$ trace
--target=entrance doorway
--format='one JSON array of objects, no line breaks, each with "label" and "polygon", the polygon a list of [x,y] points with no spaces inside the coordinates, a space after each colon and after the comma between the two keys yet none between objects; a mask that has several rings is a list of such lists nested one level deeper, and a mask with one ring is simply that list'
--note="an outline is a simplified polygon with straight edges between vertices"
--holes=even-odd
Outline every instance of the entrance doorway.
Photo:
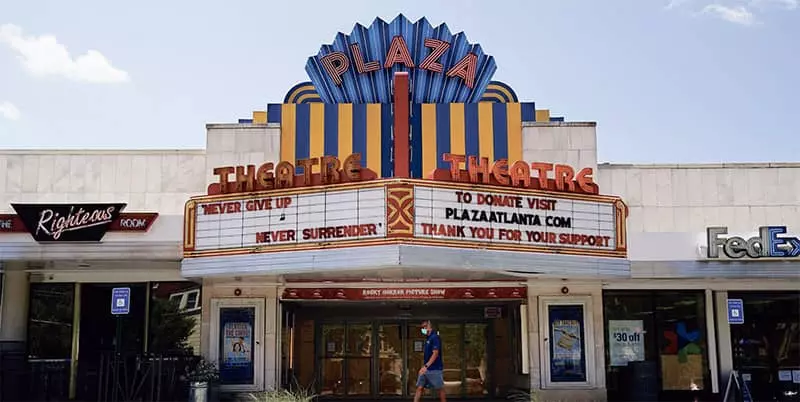
[{"label": "entrance doorway", "polygon": [[[399,322],[382,322],[378,321],[325,323],[319,324],[320,342],[318,348],[320,396],[398,397],[413,395],[417,378],[417,372],[423,364],[423,347],[426,337],[419,332],[419,323],[414,320],[403,320]],[[488,340],[491,339],[488,322],[439,322],[436,327],[442,342],[445,388],[448,396],[487,396],[490,392],[490,384],[488,380],[490,347]]]},{"label": "entrance doorway", "polygon": [[[139,354],[144,352],[146,329],[146,283],[120,285],[110,284],[82,284],[80,299],[80,334],[79,341],[80,358],[78,366],[77,399],[82,400],[91,400],[97,397],[99,387],[107,386],[103,374],[108,367],[109,361],[117,351],[122,355]],[[111,313],[112,288],[122,286],[131,288],[130,312],[126,315],[114,316]]]},{"label": "entrance doorway", "polygon": [[401,304],[391,302],[323,304],[309,303],[284,303],[285,323],[284,341],[288,347],[284,349],[285,386],[300,386],[325,399],[407,399],[414,395],[418,371],[423,366],[423,348],[426,337],[420,333],[420,322],[430,318],[441,339],[445,387],[448,397],[454,399],[503,397],[520,370],[519,305],[515,303],[423,303]]}]

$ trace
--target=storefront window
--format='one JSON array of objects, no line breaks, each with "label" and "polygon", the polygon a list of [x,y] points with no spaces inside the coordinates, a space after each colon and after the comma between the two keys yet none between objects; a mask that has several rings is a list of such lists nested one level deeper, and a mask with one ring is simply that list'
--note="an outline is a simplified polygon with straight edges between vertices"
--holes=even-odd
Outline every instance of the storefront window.
[{"label": "storefront window", "polygon": [[28,334],[28,351],[31,359],[71,359],[73,324],[74,284],[31,284],[30,291],[29,323]]},{"label": "storefront window", "polygon": [[796,395],[800,392],[800,292],[729,292],[728,299],[742,299],[744,315],[744,324],[730,324],[734,369],[739,371],[742,379],[748,383],[755,400],[787,400],[789,396]]},{"label": "storefront window", "polygon": [[[3,303],[3,296],[4,286],[3,288],[4,280],[4,273],[0,272],[0,311],[2,311]],[[2,318],[0,315],[0,327],[2,327]]]},{"label": "storefront window", "polygon": [[197,355],[200,351],[201,293],[201,285],[193,282],[159,282],[150,284],[149,340],[148,351],[152,353],[166,355]]},{"label": "storefront window", "polygon": [[607,377],[610,399],[621,400],[647,400],[662,394],[696,393],[707,390],[708,381],[705,304],[704,292],[638,292],[610,291],[604,293],[604,301]]}]

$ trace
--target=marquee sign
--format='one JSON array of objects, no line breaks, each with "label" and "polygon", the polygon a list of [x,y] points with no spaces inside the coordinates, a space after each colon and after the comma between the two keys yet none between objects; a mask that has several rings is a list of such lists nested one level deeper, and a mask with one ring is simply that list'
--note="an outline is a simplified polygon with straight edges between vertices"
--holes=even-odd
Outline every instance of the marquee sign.
[{"label": "marquee sign", "polygon": [[188,258],[213,255],[284,251],[338,247],[354,247],[401,242],[413,244],[446,246],[616,257],[624,257],[626,252],[625,222],[628,210],[619,198],[586,194],[575,194],[457,183],[446,183],[418,180],[391,179],[368,182],[342,184],[316,189],[293,188],[254,193],[197,197],[186,204],[184,256]]},{"label": "marquee sign", "polygon": [[434,239],[447,239],[461,242],[499,244],[526,246],[544,246],[556,248],[579,249],[613,251],[617,249],[617,211],[614,202],[573,199],[541,194],[519,194],[502,192],[443,188],[418,185],[414,187],[415,225],[415,237]]},{"label": "marquee sign", "polygon": [[307,59],[306,71],[324,103],[392,103],[392,78],[396,72],[405,71],[410,72],[412,101],[416,103],[473,103],[479,101],[497,68],[493,57],[484,54],[480,45],[468,42],[464,32],[452,34],[445,23],[434,28],[424,17],[413,23],[401,14],[388,23],[377,17],[369,28],[357,23],[350,34],[339,33],[330,45],[323,45],[318,54]]},{"label": "marquee sign", "polygon": [[192,227],[194,241],[192,251],[227,250],[249,248],[257,248],[265,250],[300,246],[306,244],[324,244],[386,237],[385,188],[370,188],[294,193],[277,193],[260,196],[250,196],[234,199],[211,200],[194,203],[190,212],[195,218]]}]

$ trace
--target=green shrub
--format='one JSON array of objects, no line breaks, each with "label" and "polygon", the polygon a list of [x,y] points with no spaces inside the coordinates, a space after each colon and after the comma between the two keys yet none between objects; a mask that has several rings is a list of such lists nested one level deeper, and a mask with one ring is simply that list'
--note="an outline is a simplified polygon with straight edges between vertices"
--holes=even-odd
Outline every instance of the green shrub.
[{"label": "green shrub", "polygon": [[314,395],[305,390],[292,391],[286,390],[273,390],[275,391],[270,391],[248,394],[248,398],[244,399],[253,402],[313,402]]}]

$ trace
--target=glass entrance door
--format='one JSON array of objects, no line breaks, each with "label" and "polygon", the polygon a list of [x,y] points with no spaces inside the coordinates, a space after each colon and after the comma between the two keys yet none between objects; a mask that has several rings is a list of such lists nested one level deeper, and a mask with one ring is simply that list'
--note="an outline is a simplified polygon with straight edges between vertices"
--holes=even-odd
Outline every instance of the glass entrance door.
[{"label": "glass entrance door", "polygon": [[[318,326],[319,340],[317,345],[318,367],[318,381],[317,394],[323,397],[339,397],[392,399],[414,396],[417,373],[423,364],[423,351],[425,336],[420,333],[418,323],[411,320],[387,322],[332,322],[322,323]],[[489,352],[490,326],[485,322],[444,322],[435,326],[442,341],[445,388],[449,398],[489,396]]]},{"label": "glass entrance door", "polygon": [[403,396],[403,379],[404,359],[403,338],[405,338],[403,331],[403,325],[399,324],[387,324],[378,325],[378,350],[377,354],[378,362],[378,391],[380,396]]},{"label": "glass entrance door", "polygon": [[321,396],[367,396],[372,395],[373,340],[373,323],[359,323],[333,324],[322,324],[321,329],[320,362],[320,388],[319,392]]},{"label": "glass entrance door", "polygon": [[[457,323],[441,323],[434,328],[439,334],[442,343],[443,371],[445,390],[448,397],[477,397],[489,395],[488,368],[488,353],[489,327],[488,323],[461,322]],[[408,340],[409,348],[407,378],[407,389],[408,395],[413,395],[416,387],[417,373],[424,363],[423,358],[423,349],[425,341],[425,336],[421,334],[416,323],[412,323],[408,327]],[[432,395],[431,391],[426,391],[426,395]]]}]

